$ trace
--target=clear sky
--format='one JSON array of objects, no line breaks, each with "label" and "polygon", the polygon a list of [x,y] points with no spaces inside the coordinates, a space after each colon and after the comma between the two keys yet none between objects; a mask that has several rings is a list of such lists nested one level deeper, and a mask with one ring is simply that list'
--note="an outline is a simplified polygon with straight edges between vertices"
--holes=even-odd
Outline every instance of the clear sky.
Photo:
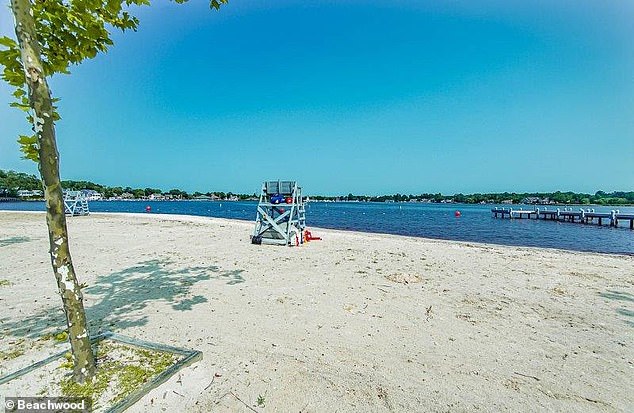
[{"label": "clear sky", "polygon": [[[60,101],[61,120],[57,126],[63,178],[90,180],[109,185],[209,191],[255,192],[264,179],[297,179],[308,194],[457,192],[634,190],[634,1],[534,0],[373,1],[233,0],[219,12],[209,11],[207,1],[193,0],[184,6],[161,0],[137,11],[141,22],[139,31],[114,35],[115,45],[108,53],[72,69],[72,75],[53,78],[50,85]],[[0,168],[36,172],[35,164],[21,159],[15,136],[29,131],[21,112],[8,106],[11,91],[3,83],[0,87]],[[12,33],[7,0],[0,0],[0,33]]]}]

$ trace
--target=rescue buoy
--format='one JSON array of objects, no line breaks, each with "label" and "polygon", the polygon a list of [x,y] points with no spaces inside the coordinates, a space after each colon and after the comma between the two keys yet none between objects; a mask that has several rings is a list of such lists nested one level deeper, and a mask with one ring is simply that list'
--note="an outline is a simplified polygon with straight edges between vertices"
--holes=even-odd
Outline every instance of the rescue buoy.
[{"label": "rescue buoy", "polygon": [[319,237],[314,237],[310,231],[309,230],[305,230],[304,233],[304,238],[305,242],[308,242],[314,240],[320,240],[323,238]]}]

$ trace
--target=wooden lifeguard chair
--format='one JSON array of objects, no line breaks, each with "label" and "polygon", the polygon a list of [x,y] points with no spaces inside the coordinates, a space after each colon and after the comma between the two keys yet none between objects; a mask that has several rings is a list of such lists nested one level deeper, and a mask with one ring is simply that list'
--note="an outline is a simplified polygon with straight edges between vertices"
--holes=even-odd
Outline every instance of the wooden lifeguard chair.
[{"label": "wooden lifeguard chair", "polygon": [[305,215],[305,207],[301,189],[295,181],[268,181],[263,183],[258,205],[255,228],[251,239],[253,244],[267,244],[297,246],[304,243]]},{"label": "wooden lifeguard chair", "polygon": [[89,210],[88,201],[86,195],[81,191],[64,191],[64,200],[65,214],[73,216],[84,216],[89,215],[90,211]]}]

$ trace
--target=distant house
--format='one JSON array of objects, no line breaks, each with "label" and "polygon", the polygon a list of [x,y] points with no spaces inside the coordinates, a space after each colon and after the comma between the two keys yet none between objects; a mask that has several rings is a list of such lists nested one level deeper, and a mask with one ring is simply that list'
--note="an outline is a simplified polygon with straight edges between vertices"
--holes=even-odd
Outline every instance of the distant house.
[{"label": "distant house", "polygon": [[17,196],[21,198],[40,197],[44,196],[43,195],[43,191],[41,190],[18,190],[17,192]]},{"label": "distant house", "polygon": [[125,192],[121,194],[120,198],[123,199],[134,199],[134,195],[128,192]]},{"label": "distant house", "polygon": [[513,204],[513,200],[508,199],[506,200],[501,201],[502,204]]},{"label": "distant house", "polygon": [[103,198],[102,194],[94,190],[83,189],[81,192],[86,198],[89,201],[98,201],[103,199]]},{"label": "distant house", "polygon": [[150,200],[164,200],[167,198],[162,194],[150,194],[148,198]]},{"label": "distant house", "polygon": [[551,204],[552,202],[549,198],[531,197],[527,197],[522,200],[522,203],[527,204],[540,204],[544,205],[547,204]]},{"label": "distant house", "polygon": [[192,199],[199,200],[212,200],[212,197],[205,195],[200,195],[195,197]]},{"label": "distant house", "polygon": [[541,201],[542,200],[538,197],[527,197],[523,199],[522,200],[521,202],[525,204],[539,204]]}]

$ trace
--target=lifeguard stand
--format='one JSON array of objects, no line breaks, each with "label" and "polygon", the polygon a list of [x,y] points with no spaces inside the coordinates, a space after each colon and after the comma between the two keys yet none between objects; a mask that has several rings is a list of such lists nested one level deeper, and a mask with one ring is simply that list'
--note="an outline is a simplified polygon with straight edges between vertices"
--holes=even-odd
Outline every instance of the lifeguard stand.
[{"label": "lifeguard stand", "polygon": [[301,189],[295,181],[268,181],[263,183],[257,208],[256,225],[251,239],[253,244],[271,244],[292,246],[304,243],[303,234],[305,227],[305,208]]},{"label": "lifeguard stand", "polygon": [[83,192],[79,191],[64,191],[64,200],[65,214],[73,216],[84,216],[89,214],[89,210],[88,201],[86,196]]}]

